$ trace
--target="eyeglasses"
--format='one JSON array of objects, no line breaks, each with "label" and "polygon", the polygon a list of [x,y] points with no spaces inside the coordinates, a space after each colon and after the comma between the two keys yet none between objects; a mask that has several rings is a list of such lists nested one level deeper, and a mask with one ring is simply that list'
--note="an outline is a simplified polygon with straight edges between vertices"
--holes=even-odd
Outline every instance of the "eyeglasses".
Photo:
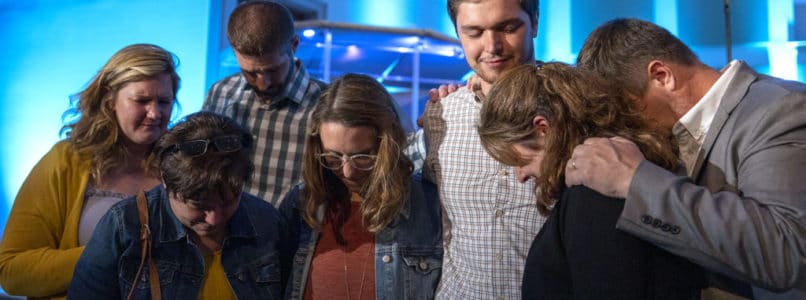
[{"label": "eyeglasses", "polygon": [[180,151],[186,155],[193,157],[200,156],[207,152],[209,144],[213,144],[216,149],[216,152],[225,153],[240,151],[244,146],[241,136],[232,134],[234,135],[226,135],[215,137],[208,139],[191,140],[168,147],[160,157],[166,153],[174,153]]},{"label": "eyeglasses", "polygon": [[324,167],[331,170],[338,170],[342,168],[344,164],[349,161],[350,166],[357,170],[366,171],[373,169],[378,155],[360,154],[356,154],[348,156],[346,155],[341,155],[334,153],[324,153],[322,154],[317,154],[320,164]]}]

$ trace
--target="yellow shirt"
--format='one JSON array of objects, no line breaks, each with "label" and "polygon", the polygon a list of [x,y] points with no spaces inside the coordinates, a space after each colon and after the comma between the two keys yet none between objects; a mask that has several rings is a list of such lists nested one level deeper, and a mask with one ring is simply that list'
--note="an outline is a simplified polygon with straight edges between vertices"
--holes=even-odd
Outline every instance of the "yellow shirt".
[{"label": "yellow shirt", "polygon": [[198,299],[202,300],[227,299],[235,300],[236,298],[226,277],[221,260],[221,252],[217,251],[212,255],[208,255],[204,257],[205,263],[205,273]]}]

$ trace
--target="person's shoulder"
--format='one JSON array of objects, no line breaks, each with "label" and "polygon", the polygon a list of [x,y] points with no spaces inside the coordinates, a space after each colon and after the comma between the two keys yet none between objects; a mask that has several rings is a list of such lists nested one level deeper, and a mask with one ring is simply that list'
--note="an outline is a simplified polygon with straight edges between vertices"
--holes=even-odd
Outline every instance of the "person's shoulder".
[{"label": "person's shoulder", "polygon": [[320,91],[325,89],[327,87],[327,83],[319,79],[312,76],[308,76],[309,81],[309,85],[313,87],[315,89]]},{"label": "person's shoulder", "polygon": [[436,184],[431,181],[423,174],[422,170],[413,173],[410,179],[411,181],[411,188],[416,189],[420,189],[426,191],[436,190]]},{"label": "person's shoulder", "polygon": [[471,91],[469,87],[465,86],[462,86],[455,91],[442,98],[439,102],[442,103],[449,103],[453,102],[462,101],[474,100],[475,94]]},{"label": "person's shoulder", "polygon": [[217,81],[211,86],[210,91],[216,91],[227,88],[234,88],[232,87],[240,86],[242,82],[245,82],[245,80],[240,72],[232,74],[221,79]]},{"label": "person's shoulder", "polygon": [[555,204],[555,208],[561,207],[567,212],[574,212],[574,214],[591,215],[597,215],[616,209],[620,211],[624,204],[624,199],[610,197],[582,185],[576,185],[563,189],[559,202]]},{"label": "person's shoulder", "polygon": [[562,199],[571,198],[603,198],[601,199],[611,198],[594,190],[583,185],[575,185],[570,187],[566,187],[562,192]]},{"label": "person's shoulder", "polygon": [[411,176],[409,188],[409,199],[412,203],[413,206],[423,206],[424,208],[428,208],[432,210],[440,210],[439,199],[439,195],[437,187],[434,183],[427,179],[425,177],[420,171]]},{"label": "person's shoulder", "polygon": [[793,121],[799,120],[805,122],[806,110],[806,84],[756,73],[758,77],[746,87],[746,92],[740,95],[741,99],[730,112],[731,115],[749,125],[757,125],[754,127],[776,127],[775,125],[789,124],[780,122],[782,118]]},{"label": "person's shoulder", "polygon": [[305,186],[304,183],[300,182],[292,187],[283,197],[281,207],[290,205],[295,207],[299,203],[300,199],[299,199],[302,192]]},{"label": "person's shoulder", "polygon": [[64,139],[59,141],[53,145],[51,149],[48,153],[48,155],[58,155],[65,158],[75,156],[77,152],[70,141],[68,139]]},{"label": "person's shoulder", "polygon": [[127,219],[129,218],[128,214],[131,213],[136,220],[137,218],[137,209],[136,195],[132,195],[123,199],[111,206],[107,212],[120,215],[122,218]]},{"label": "person's shoulder", "polygon": [[51,149],[44,155],[40,161],[40,163],[46,166],[50,166],[56,169],[60,169],[65,170],[74,168],[80,165],[89,168],[90,159],[88,157],[80,155],[78,151],[74,148],[72,143],[68,140],[62,140],[53,145]]},{"label": "person's shoulder", "polygon": [[278,210],[270,203],[258,197],[244,192],[241,195],[241,205],[244,205],[248,213],[253,215],[264,216],[272,215],[273,216],[279,215]]}]

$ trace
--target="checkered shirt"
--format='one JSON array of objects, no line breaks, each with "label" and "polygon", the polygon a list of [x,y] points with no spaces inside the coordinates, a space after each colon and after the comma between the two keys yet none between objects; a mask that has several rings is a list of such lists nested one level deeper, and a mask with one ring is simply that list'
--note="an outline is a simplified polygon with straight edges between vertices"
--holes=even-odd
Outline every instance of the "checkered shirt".
[{"label": "checkered shirt", "polygon": [[245,183],[244,190],[279,207],[282,196],[301,180],[302,164],[307,123],[320,95],[326,84],[309,76],[299,60],[295,60],[294,68],[282,96],[268,103],[264,103],[254,92],[241,73],[234,74],[219,81],[212,86],[203,105],[202,110],[216,112],[232,118],[252,133],[255,141],[255,150],[254,154],[255,172],[252,178]]},{"label": "checkered shirt", "polygon": [[442,277],[437,292],[437,299],[520,299],[521,285],[525,262],[531,243],[545,221],[544,217],[539,216],[532,182],[524,183],[518,182],[513,168],[502,165],[489,156],[482,147],[476,128],[479,120],[480,104],[473,93],[465,87],[435,103],[428,103],[424,117],[427,155],[425,161],[424,172],[438,185],[443,209],[444,242],[445,248]]}]

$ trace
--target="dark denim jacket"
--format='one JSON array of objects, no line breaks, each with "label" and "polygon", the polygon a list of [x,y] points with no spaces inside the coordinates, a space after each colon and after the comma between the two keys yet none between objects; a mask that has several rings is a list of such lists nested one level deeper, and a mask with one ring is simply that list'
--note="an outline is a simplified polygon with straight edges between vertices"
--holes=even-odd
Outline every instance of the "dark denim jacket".
[{"label": "dark denim jacket", "polygon": [[[135,197],[130,197],[113,206],[101,220],[77,263],[68,292],[69,299],[106,299],[125,298],[133,283],[138,281],[135,299],[150,299],[148,263],[143,269],[140,279],[134,279],[141,257],[140,229]],[[229,283],[238,299],[280,299],[284,283],[280,264],[282,260],[279,242],[285,237],[286,227],[277,210],[268,203],[248,194],[242,194],[239,206],[228,224],[230,232],[222,247],[222,264]],[[161,184],[147,193],[150,226],[152,234],[153,258],[157,267],[163,299],[197,299],[204,275],[204,261],[201,253],[188,237],[187,229],[178,221],[170,207],[168,195]],[[285,260],[291,260],[287,254]]]},{"label": "dark denim jacket", "polygon": [[[375,265],[376,299],[433,299],[435,290],[440,278],[443,252],[442,243],[441,209],[436,188],[432,183],[415,176],[409,185],[408,199],[396,220],[376,235]],[[298,248],[294,257],[291,277],[285,294],[287,299],[302,299],[309,274],[310,266],[319,236],[319,231],[312,230],[301,216],[304,208],[299,199],[302,185],[296,185],[284,198],[280,210],[289,225],[291,238],[297,237]],[[320,219],[325,209],[320,208]]]}]

